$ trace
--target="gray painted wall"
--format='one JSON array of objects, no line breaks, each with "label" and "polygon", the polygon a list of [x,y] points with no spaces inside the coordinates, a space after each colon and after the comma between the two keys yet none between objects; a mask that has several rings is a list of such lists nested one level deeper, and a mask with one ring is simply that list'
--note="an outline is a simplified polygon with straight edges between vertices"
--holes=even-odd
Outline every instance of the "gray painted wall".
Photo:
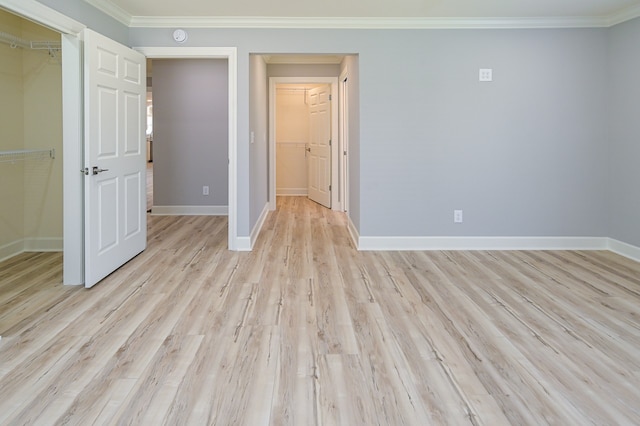
[{"label": "gray painted wall", "polygon": [[[153,59],[153,88],[154,138],[153,150],[154,170],[154,205],[165,206],[228,206],[228,111],[227,106],[228,80],[227,59]],[[210,196],[204,196],[201,189],[205,185],[210,186]]]},{"label": "gray painted wall", "polygon": [[267,64],[260,55],[251,55],[250,60],[250,139],[253,132],[253,141],[250,145],[249,155],[250,170],[250,231],[252,230],[268,203],[268,94]]},{"label": "gray painted wall", "polygon": [[129,28],[118,21],[105,14],[82,0],[37,0],[37,1],[82,23],[88,27],[110,38],[123,44],[128,45],[128,38]]},{"label": "gray painted wall", "polygon": [[640,247],[640,48],[640,18],[613,27],[609,32],[610,55],[608,59],[610,66],[609,82],[610,88],[610,144],[610,175],[609,198],[611,208],[610,225],[610,237]]},{"label": "gray painted wall", "polygon": [[[286,30],[190,29],[189,46],[238,46],[238,150],[239,162],[238,235],[248,235],[256,221],[248,217],[250,193],[249,128],[249,53],[308,53],[359,54],[360,134],[359,188],[351,196],[360,196],[359,229],[361,236],[427,236],[431,235],[490,236],[606,236],[608,230],[607,171],[601,160],[607,157],[606,83],[607,79],[607,30],[599,29],[531,30]],[[170,29],[133,28],[130,32],[131,45],[162,46]],[[478,83],[478,68],[494,68],[494,83]],[[465,224],[453,225],[453,209],[464,209]]]},{"label": "gray painted wall", "polygon": [[[370,38],[382,47],[381,55],[366,51],[360,55],[361,148],[361,235],[372,236],[606,236],[606,168],[601,164],[606,155],[606,34],[599,30],[510,30],[506,31],[431,31],[395,32]],[[494,82],[479,83],[478,68],[493,68]],[[464,209],[464,224],[453,224],[453,209]]]},{"label": "gray painted wall", "polygon": [[[359,153],[352,152],[352,216],[362,236],[446,235],[525,236],[610,236],[636,245],[640,244],[638,225],[637,167],[632,163],[637,156],[637,58],[638,19],[607,29],[523,30],[298,30],[191,29],[187,46],[237,46],[238,54],[238,235],[247,236],[258,218],[254,211],[262,203],[263,192],[254,190],[258,177],[249,140],[252,124],[249,54],[323,53],[359,55]],[[119,41],[127,40],[125,27],[79,0],[40,0],[44,3]],[[171,43],[171,28],[130,28],[129,45],[162,46]],[[477,69],[494,68],[494,83],[478,83]],[[465,222],[461,226],[452,224],[452,209],[465,209]]]}]

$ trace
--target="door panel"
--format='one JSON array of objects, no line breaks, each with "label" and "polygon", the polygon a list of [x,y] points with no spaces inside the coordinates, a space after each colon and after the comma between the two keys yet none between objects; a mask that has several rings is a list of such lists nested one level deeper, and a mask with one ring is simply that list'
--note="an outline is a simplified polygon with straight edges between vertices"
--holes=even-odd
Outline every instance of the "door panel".
[{"label": "door panel", "polygon": [[331,194],[330,190],[331,178],[331,116],[330,85],[325,85],[309,91],[310,119],[310,137],[308,162],[308,198],[326,207],[331,207]]},{"label": "door panel", "polygon": [[89,288],[146,248],[146,198],[145,187],[146,157],[144,127],[146,100],[146,62],[144,56],[91,30],[84,30],[85,50],[85,259],[85,286]]}]

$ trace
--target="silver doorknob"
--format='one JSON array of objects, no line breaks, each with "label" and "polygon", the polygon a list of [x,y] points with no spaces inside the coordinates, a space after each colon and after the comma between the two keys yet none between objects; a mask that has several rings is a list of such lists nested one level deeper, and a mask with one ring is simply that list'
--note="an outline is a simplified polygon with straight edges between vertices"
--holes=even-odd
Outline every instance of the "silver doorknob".
[{"label": "silver doorknob", "polygon": [[102,172],[108,171],[110,169],[104,169],[100,168],[97,166],[93,166],[92,169],[92,174],[95,175],[96,175]]}]

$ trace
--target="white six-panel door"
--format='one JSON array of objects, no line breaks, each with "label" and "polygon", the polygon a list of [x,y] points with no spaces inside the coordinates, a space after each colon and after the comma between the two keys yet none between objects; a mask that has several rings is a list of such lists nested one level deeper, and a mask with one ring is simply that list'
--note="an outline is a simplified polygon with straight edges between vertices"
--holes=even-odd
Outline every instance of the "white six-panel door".
[{"label": "white six-panel door", "polygon": [[308,198],[326,207],[331,208],[331,194],[330,190],[331,180],[331,118],[330,85],[325,85],[309,91],[310,129],[310,136],[308,152]]},{"label": "white six-panel door", "polygon": [[89,288],[146,248],[146,150],[144,132],[146,97],[146,62],[144,56],[116,42],[90,30],[84,31],[85,124],[85,260],[85,286]]}]

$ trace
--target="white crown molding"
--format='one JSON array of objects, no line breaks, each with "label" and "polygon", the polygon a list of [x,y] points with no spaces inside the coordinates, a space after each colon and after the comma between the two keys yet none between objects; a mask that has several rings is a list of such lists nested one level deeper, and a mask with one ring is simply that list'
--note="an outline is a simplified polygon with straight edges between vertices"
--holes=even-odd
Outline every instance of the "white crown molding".
[{"label": "white crown molding", "polygon": [[86,26],[79,22],[34,0],[0,0],[0,7],[17,14],[25,17],[64,34],[79,34]]},{"label": "white crown molding", "polygon": [[[609,27],[635,18],[640,17],[640,5],[634,5],[606,16],[545,17],[535,18],[528,17],[502,18],[463,18],[423,17],[257,17],[229,16],[225,17],[209,16],[134,16],[109,0],[84,0],[89,4],[129,27],[150,28],[171,28],[176,27],[199,28],[251,28],[274,29],[541,29],[564,28],[592,28]],[[35,0],[0,0],[0,4],[11,3],[35,2]]]},{"label": "white crown molding", "polygon": [[618,12],[607,17],[607,23],[609,27],[640,17],[640,5],[636,5],[623,9]]},{"label": "white crown molding", "polygon": [[133,17],[133,16],[123,9],[110,1],[100,0],[84,0],[88,3],[97,9],[108,15],[125,25],[130,27]]},{"label": "white crown molding", "polygon": [[381,18],[357,17],[353,18],[299,17],[217,17],[175,16],[171,17],[139,16],[133,16],[130,23],[130,27],[150,28],[171,28],[175,27],[198,28],[240,28],[279,29],[515,29],[526,28],[531,29],[608,27],[610,18],[597,17],[535,18],[409,18],[399,17]]},{"label": "white crown molding", "polygon": [[195,58],[199,57],[206,58],[226,58],[236,55],[236,47],[133,47],[132,49],[137,51],[149,58],[159,59],[160,58]]}]

